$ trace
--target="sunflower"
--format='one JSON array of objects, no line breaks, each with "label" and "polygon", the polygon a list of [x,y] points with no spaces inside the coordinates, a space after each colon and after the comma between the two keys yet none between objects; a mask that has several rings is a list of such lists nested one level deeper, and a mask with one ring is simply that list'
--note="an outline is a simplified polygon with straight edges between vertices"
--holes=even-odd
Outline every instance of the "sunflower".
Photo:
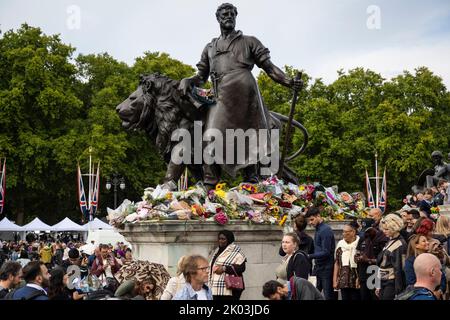
[{"label": "sunflower", "polygon": [[216,185],[215,190],[218,191],[223,190],[225,188],[226,184],[227,183],[220,183]]}]

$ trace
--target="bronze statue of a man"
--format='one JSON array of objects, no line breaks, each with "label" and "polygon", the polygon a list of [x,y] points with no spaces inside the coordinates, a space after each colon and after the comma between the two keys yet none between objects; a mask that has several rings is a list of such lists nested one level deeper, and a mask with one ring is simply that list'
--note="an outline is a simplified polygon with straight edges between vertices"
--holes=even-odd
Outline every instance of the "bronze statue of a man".
[{"label": "bronze statue of a man", "polygon": [[443,179],[447,181],[450,181],[450,165],[444,162],[443,159],[443,155],[441,151],[433,151],[431,155],[432,160],[434,164],[434,169],[435,173],[433,176],[429,175],[428,174],[426,178],[427,188],[430,188],[437,185],[440,179]]},{"label": "bronze statue of a man", "polygon": [[[275,81],[285,86],[300,89],[303,81],[289,78],[285,73],[271,62],[269,51],[256,37],[244,35],[241,31],[235,31],[237,8],[227,2],[217,7],[216,16],[221,32],[220,36],[207,44],[202,53],[200,61],[197,65],[198,72],[195,76],[181,80],[179,88],[184,95],[193,86],[200,86],[206,82],[210,76],[217,103],[207,110],[205,129],[218,129],[225,137],[227,129],[241,130],[254,129],[270,129],[268,110],[264,105],[256,81],[251,72],[255,64],[262,69]],[[219,182],[221,169],[234,176],[238,170],[244,168],[246,181],[254,182],[258,178],[257,166],[248,162],[241,164],[234,162],[229,164],[223,159],[220,164],[203,164],[204,182],[206,186],[213,186]],[[224,144],[223,156],[225,159],[226,149],[235,147]]]}]

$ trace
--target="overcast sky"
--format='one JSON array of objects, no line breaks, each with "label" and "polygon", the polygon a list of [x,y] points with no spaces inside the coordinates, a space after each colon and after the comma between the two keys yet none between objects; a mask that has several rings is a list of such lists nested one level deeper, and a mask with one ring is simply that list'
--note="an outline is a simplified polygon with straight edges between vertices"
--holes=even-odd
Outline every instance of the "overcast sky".
[{"label": "overcast sky", "polygon": [[[446,85],[450,89],[450,0],[415,1],[401,0],[320,0],[310,1],[288,0],[237,0],[232,2],[238,9],[237,28],[246,34],[255,36],[270,49],[273,62],[280,67],[287,65],[302,69],[315,78],[323,78],[326,83],[336,79],[338,68],[346,70],[359,66],[369,68],[389,79],[406,69],[412,71],[419,66],[426,66],[443,78]],[[214,11],[223,1],[209,0],[130,0],[126,1],[110,0],[41,0],[0,0],[0,29],[4,32],[10,29],[16,29],[24,22],[39,27],[47,34],[60,34],[63,41],[77,48],[76,54],[82,54],[107,52],[118,60],[131,64],[146,51],[166,52],[182,62],[195,66],[206,43],[220,33]]]}]

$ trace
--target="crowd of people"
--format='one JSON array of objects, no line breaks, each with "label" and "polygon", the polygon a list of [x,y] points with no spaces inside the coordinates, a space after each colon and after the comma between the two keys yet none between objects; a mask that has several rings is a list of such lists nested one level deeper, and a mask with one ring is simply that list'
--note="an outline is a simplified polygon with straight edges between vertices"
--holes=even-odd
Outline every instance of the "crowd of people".
[{"label": "crowd of people", "polygon": [[404,204],[403,210],[407,210],[414,209],[418,210],[421,215],[431,219],[436,220],[437,214],[432,209],[442,205],[450,205],[450,183],[444,179],[440,179],[436,186],[429,188],[424,189],[423,192],[419,192],[407,195],[403,201],[405,205]]},{"label": "crowd of people", "polygon": [[[413,300],[428,299],[450,299],[450,240],[450,219],[442,214],[434,220],[414,209],[385,214],[378,208],[371,209],[367,218],[348,222],[342,229],[342,239],[336,243],[335,233],[322,217],[319,207],[311,207],[293,218],[293,231],[283,234],[279,251],[280,263],[273,271],[273,280],[266,281],[262,288],[262,296],[272,300],[284,299],[297,300],[383,300],[406,299]],[[84,243],[80,242],[22,242],[2,242],[1,247],[2,265],[0,269],[0,299],[73,300],[86,299],[86,293],[74,287],[69,289],[70,266],[79,266],[81,279],[93,275],[103,279],[103,289],[112,291],[111,296],[130,299],[157,299],[150,294],[157,284],[153,281],[140,282],[133,278],[120,284],[113,277],[127,262],[133,261],[132,250],[119,242],[115,247],[110,244],[99,244],[91,254],[87,254],[82,250]],[[178,262],[176,275],[169,280],[161,296],[160,300],[239,300],[245,288],[244,277],[247,259],[231,231],[223,230],[218,233],[216,246],[209,257],[195,254],[181,257]],[[313,239],[305,231],[308,224],[315,228]]]},{"label": "crowd of people", "polygon": [[[367,219],[347,223],[342,229],[342,239],[335,244],[334,234],[329,226],[323,221],[317,208],[312,207],[307,212],[296,217],[294,221],[294,233],[286,233],[282,241],[282,250],[285,254],[276,273],[277,280],[268,281],[263,288],[263,295],[270,299],[317,299],[336,300],[339,296],[343,300],[449,300],[450,261],[448,253],[450,249],[450,219],[442,214],[434,221],[415,209],[383,215],[381,210],[377,208],[371,209]],[[305,236],[306,220],[316,229],[313,242]],[[304,286],[304,293],[297,292],[298,286]],[[302,262],[298,264],[299,251],[302,251]],[[311,272],[307,272],[312,260],[314,266]],[[316,283],[315,288],[311,287],[312,282]],[[294,265],[295,272],[291,273]]]},{"label": "crowd of people", "polygon": [[[71,267],[75,265],[80,272],[80,279],[86,278],[89,274],[93,274],[100,278],[104,278],[103,283],[108,286],[107,279],[114,279],[114,274],[126,263],[133,260],[131,249],[122,243],[117,243],[115,247],[110,244],[98,244],[93,251],[88,253],[83,251],[84,242],[68,242],[58,241],[53,242],[35,241],[29,243],[25,240],[18,241],[0,242],[0,299],[13,300],[80,300],[86,297],[86,293],[68,283]],[[118,285],[114,282],[111,286]]]}]

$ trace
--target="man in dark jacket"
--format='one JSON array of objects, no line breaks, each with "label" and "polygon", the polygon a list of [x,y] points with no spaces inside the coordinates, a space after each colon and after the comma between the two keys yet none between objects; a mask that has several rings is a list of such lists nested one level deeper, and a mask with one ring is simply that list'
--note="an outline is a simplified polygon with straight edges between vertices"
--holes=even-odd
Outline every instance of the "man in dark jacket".
[{"label": "man in dark jacket", "polygon": [[[44,263],[39,261],[32,261],[23,268],[23,276],[27,285],[10,293],[11,295],[10,299],[15,300],[48,300],[47,292],[43,289],[49,287],[49,275],[48,270]],[[6,297],[8,300],[8,295]]]},{"label": "man in dark jacket", "polygon": [[283,285],[277,281],[273,280],[266,282],[263,286],[262,295],[270,300],[324,300],[322,295],[316,287],[308,281],[302,278],[296,277],[292,277],[290,281]]},{"label": "man in dark jacket", "polygon": [[376,300],[375,287],[373,286],[369,289],[367,282],[370,276],[374,274],[375,271],[371,272],[370,266],[375,269],[378,254],[381,252],[388,240],[384,233],[378,228],[382,217],[382,211],[378,208],[374,208],[369,211],[368,218],[362,224],[366,226],[360,235],[360,239],[357,246],[357,251],[355,255],[355,262],[357,262],[357,266],[360,283],[361,300]]},{"label": "man in dark jacket", "polygon": [[416,257],[414,264],[414,271],[416,275],[416,281],[414,285],[409,287],[402,293],[398,296],[396,300],[438,300],[434,293],[435,289],[440,285],[442,273],[441,270],[441,263],[437,257],[428,253],[423,253]]},{"label": "man in dark jacket", "polygon": [[22,274],[22,268],[19,262],[7,261],[1,266],[0,271],[0,299],[3,299],[9,292],[13,288],[17,286],[20,282]]},{"label": "man in dark jacket", "polygon": [[305,216],[310,224],[317,229],[314,236],[314,253],[308,255],[310,260],[314,259],[315,263],[313,273],[317,278],[317,289],[324,292],[325,300],[337,300],[337,295],[333,288],[333,273],[334,263],[335,241],[334,233],[328,225],[324,223],[323,218],[321,217],[319,209],[315,207],[310,207]]},{"label": "man in dark jacket", "polygon": [[63,261],[62,266],[66,272],[69,267],[73,265],[78,266],[80,270],[80,274],[82,280],[84,278],[89,275],[88,274],[88,265],[87,256],[83,255],[83,257],[80,257],[79,249],[73,248],[71,249],[70,249],[68,254],[69,258]]}]

